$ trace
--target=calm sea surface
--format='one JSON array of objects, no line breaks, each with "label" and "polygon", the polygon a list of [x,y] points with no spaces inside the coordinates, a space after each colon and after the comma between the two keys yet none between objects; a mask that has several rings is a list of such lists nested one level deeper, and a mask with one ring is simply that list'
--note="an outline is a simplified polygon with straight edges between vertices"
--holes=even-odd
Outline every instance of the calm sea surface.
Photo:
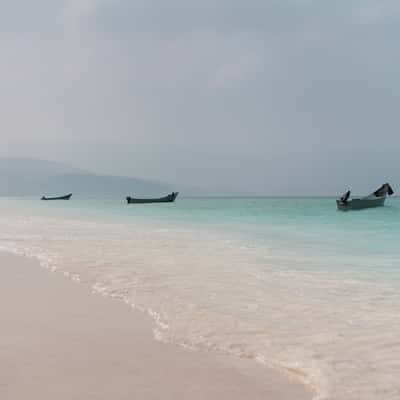
[{"label": "calm sea surface", "polygon": [[259,361],[285,372],[313,386],[321,399],[400,399],[400,199],[389,199],[384,208],[345,213],[336,211],[335,199],[282,199],[274,198],[178,199],[175,204],[127,205],[120,199],[107,198],[100,200],[75,197],[69,202],[43,202],[30,198],[0,199],[0,249],[37,257],[46,268],[59,271],[105,295],[119,298],[134,306],[151,314],[157,323],[156,338],[196,348],[224,352]]}]

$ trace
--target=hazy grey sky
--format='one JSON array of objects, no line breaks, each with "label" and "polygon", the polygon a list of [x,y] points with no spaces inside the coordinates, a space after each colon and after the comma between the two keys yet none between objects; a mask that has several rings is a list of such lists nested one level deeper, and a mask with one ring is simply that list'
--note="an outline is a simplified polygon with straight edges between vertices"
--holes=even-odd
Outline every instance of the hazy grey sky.
[{"label": "hazy grey sky", "polygon": [[273,0],[198,0],[14,0],[0,4],[0,110],[1,115],[0,156],[26,156],[66,162],[101,173],[120,174],[248,193],[296,194],[313,188],[316,194],[335,193],[352,185],[361,190],[389,179],[400,187],[399,151],[400,93],[400,2],[396,0]]}]

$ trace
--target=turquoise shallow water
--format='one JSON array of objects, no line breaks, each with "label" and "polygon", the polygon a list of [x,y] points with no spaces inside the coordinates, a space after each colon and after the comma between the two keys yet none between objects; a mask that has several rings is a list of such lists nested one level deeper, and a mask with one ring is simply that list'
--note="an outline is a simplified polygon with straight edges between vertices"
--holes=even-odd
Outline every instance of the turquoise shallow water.
[{"label": "turquoise shallow water", "polygon": [[[134,225],[138,223],[164,227],[179,226],[197,230],[225,231],[238,236],[253,243],[274,245],[287,252],[299,251],[303,254],[315,255],[361,257],[360,263],[350,265],[349,267],[363,269],[384,267],[388,269],[393,266],[393,274],[397,271],[397,265],[390,263],[399,259],[400,249],[398,242],[400,231],[400,199],[390,199],[385,207],[355,212],[337,212],[333,198],[182,198],[172,205],[157,204],[140,206],[131,205],[127,206],[123,200],[111,197],[101,200],[78,197],[69,202],[39,202],[35,199],[4,199],[2,204],[7,204],[11,207],[22,207],[37,213],[54,217],[81,218],[86,220],[122,223]],[[381,256],[381,263],[377,260]]]},{"label": "turquoise shallow water", "polygon": [[179,343],[191,347],[225,352],[267,363],[315,387],[320,397],[330,399],[397,399],[400,392],[400,347],[398,340],[400,333],[400,199],[388,199],[386,207],[349,213],[337,212],[334,199],[316,198],[245,198],[191,199],[179,198],[175,204],[126,205],[123,199],[107,198],[102,200],[75,197],[69,202],[42,202],[30,198],[0,199],[0,217],[2,222],[0,248],[36,257],[49,269],[58,270],[103,294],[119,298],[151,314],[157,323],[156,335],[159,339]]},{"label": "turquoise shallow water", "polygon": [[258,237],[275,235],[276,239],[286,239],[291,238],[302,241],[312,240],[322,245],[335,246],[340,244],[344,251],[355,249],[378,251],[394,250],[397,248],[395,238],[400,232],[400,199],[390,199],[385,207],[347,213],[336,211],[334,199],[328,198],[199,198],[181,198],[174,204],[132,205],[128,206],[121,199],[109,197],[101,200],[86,198],[76,198],[69,202],[39,202],[35,199],[28,198],[6,199],[0,200],[4,206],[20,206],[39,213],[43,211],[46,215],[63,216],[78,218],[108,220],[134,224],[137,220],[159,224],[182,224],[197,228],[223,228],[258,235]]}]

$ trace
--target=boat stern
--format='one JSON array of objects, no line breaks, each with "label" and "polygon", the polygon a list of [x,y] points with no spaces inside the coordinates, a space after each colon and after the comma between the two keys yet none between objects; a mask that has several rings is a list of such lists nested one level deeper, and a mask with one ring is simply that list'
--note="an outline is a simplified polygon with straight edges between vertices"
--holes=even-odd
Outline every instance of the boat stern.
[{"label": "boat stern", "polygon": [[351,204],[351,202],[344,202],[340,199],[338,199],[336,200],[337,208],[339,211],[347,211],[352,209]]}]

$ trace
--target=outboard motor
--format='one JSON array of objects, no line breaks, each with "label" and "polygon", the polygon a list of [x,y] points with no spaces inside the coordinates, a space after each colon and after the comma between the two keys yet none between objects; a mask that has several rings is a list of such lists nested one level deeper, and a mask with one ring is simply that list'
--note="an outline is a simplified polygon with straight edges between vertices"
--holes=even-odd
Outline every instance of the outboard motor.
[{"label": "outboard motor", "polygon": [[373,193],[376,197],[380,197],[384,196],[388,194],[389,196],[394,194],[394,192],[390,185],[391,184],[385,183],[379,189]]}]

